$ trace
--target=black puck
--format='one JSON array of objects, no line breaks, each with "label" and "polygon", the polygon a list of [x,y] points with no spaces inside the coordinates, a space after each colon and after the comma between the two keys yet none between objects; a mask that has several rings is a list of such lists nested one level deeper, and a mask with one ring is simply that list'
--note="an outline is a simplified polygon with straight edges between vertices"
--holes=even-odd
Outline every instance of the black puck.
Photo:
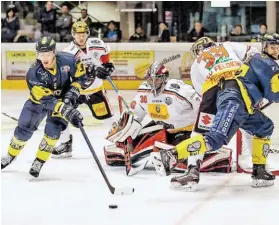
[{"label": "black puck", "polygon": [[113,204],[112,204],[108,206],[110,207],[108,208],[114,209],[118,208],[118,206]]}]

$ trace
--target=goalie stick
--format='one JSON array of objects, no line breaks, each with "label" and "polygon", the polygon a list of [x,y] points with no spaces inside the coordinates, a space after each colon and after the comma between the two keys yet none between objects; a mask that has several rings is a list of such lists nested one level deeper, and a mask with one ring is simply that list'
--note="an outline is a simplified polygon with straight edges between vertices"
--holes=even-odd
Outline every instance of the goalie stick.
[{"label": "goalie stick", "polygon": [[109,189],[112,194],[120,195],[124,195],[133,194],[134,192],[134,188],[117,188],[113,187],[108,179],[108,178],[97,156],[91,144],[81,122],[79,123],[79,127],[84,138],[92,154],[93,158],[94,158],[101,173]]},{"label": "goalie stick", "polygon": [[[150,157],[147,157],[147,158],[143,164],[139,166],[132,165],[131,161],[130,152],[134,151],[133,150],[132,141],[133,140],[129,139],[127,141],[127,147],[124,148],[124,155],[125,159],[126,175],[129,176],[133,176],[137,174],[144,169],[148,162]],[[121,99],[127,109],[129,111],[127,112],[133,113],[130,109],[129,105],[123,98],[118,89],[113,82],[110,77],[111,76],[107,76],[106,78],[109,82],[115,91],[118,96],[118,100],[120,103]],[[121,107],[120,108],[121,110]]]}]

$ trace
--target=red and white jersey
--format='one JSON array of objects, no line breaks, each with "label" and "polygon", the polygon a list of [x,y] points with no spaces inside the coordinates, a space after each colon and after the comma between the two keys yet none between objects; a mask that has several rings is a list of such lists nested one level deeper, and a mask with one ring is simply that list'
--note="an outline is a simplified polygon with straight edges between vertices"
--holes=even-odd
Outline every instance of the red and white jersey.
[{"label": "red and white jersey", "polygon": [[[110,51],[108,47],[101,39],[97,38],[88,38],[86,43],[86,47],[83,51],[78,45],[76,45],[73,40],[68,47],[63,50],[65,52],[75,55],[76,59],[80,59],[86,66],[89,65],[101,65],[101,64],[109,62],[110,58],[109,57],[109,53]],[[89,94],[102,90],[103,80],[96,77],[94,81],[90,87],[85,90],[81,90],[81,94]]]},{"label": "red and white jersey", "polygon": [[194,61],[191,67],[191,79],[194,87],[198,94],[201,95],[209,89],[217,84],[221,78],[229,79],[234,77],[234,73],[239,69],[246,57],[258,52],[256,48],[243,44],[239,43],[225,42],[225,43],[212,47],[205,49]]},{"label": "red and white jersey", "polygon": [[170,125],[173,125],[173,129],[182,130],[192,131],[192,125],[194,124],[197,114],[198,109],[200,102],[200,98],[195,91],[191,86],[186,84],[181,80],[173,79],[169,79],[166,84],[164,89],[158,96],[154,96],[147,82],[143,82],[138,89],[137,94],[132,103],[131,102],[131,107],[135,115],[135,119],[141,122],[147,114],[155,121],[161,121]]}]

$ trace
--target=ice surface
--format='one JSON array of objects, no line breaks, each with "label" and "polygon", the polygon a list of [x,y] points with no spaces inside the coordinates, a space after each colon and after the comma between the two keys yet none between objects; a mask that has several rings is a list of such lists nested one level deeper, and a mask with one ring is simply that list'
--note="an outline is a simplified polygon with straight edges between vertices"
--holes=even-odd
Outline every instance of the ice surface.
[{"label": "ice surface", "polygon": [[[153,170],[146,170],[133,177],[126,177],[124,168],[114,168],[106,166],[103,155],[104,137],[110,127],[107,123],[98,123],[94,120],[93,125],[84,127],[112,184],[117,187],[135,187],[135,194],[126,196],[115,196],[111,195],[79,130],[72,128],[74,136],[74,146],[73,159],[50,159],[44,166],[41,172],[40,178],[35,181],[31,181],[28,172],[35,155],[37,147],[43,135],[43,130],[37,131],[14,163],[1,172],[2,185],[1,189],[2,201],[2,225],[139,225],[180,225],[184,224],[195,225],[211,224],[218,225],[278,225],[279,189],[279,183],[278,179],[273,187],[257,189],[250,188],[250,175],[233,173],[229,174],[202,174],[200,184],[197,192],[188,193],[169,189],[169,182],[171,177],[158,177]],[[2,91],[2,112],[6,112],[18,117],[22,107],[28,96],[28,91]],[[16,123],[2,115],[1,121],[2,125],[1,134],[1,154],[5,154]],[[113,109],[117,107],[116,95],[110,91],[108,96],[112,101]],[[133,99],[134,91],[129,91],[122,94],[129,100]],[[119,209],[109,209],[109,204],[117,204]]]}]

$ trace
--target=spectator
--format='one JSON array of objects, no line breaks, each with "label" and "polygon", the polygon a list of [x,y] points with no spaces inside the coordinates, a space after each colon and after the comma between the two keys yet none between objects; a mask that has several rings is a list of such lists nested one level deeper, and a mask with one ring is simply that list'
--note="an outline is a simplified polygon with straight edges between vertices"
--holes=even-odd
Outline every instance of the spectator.
[{"label": "spectator", "polygon": [[198,21],[194,23],[194,27],[190,32],[188,35],[188,41],[190,42],[194,42],[198,40],[200,38],[205,36],[204,33],[208,32],[208,30],[204,28],[201,22]]},{"label": "spectator", "polygon": [[243,30],[242,25],[236,25],[235,27],[230,34],[230,36],[241,36],[246,35],[241,31]]},{"label": "spectator", "polygon": [[63,5],[61,9],[61,11],[62,15],[57,19],[56,26],[60,35],[60,42],[70,42],[72,39],[71,33],[72,21],[72,16],[73,15],[69,14],[69,10],[67,5]]},{"label": "spectator", "polygon": [[146,42],[147,38],[146,39],[146,35],[144,35],[143,28],[140,26],[139,25],[136,29],[135,34],[132,35],[129,40],[131,42]]},{"label": "spectator", "polygon": [[50,36],[56,40],[56,25],[55,27],[56,21],[56,11],[57,10],[53,9],[52,3],[51,1],[47,1],[44,9],[39,12],[38,17],[37,19],[40,24],[41,22],[41,32],[43,36]]},{"label": "spectator", "polygon": [[254,42],[260,42],[262,41],[262,37],[267,33],[267,28],[268,28],[266,24],[261,24],[260,27],[260,32],[258,34],[254,35],[253,36],[251,41]]},{"label": "spectator", "polygon": [[159,24],[160,33],[159,31],[159,38],[158,42],[170,42],[170,32],[169,32],[167,23],[161,22]]},{"label": "spectator", "polygon": [[20,29],[20,25],[18,17],[15,14],[15,9],[13,8],[11,8],[7,10],[6,14],[6,18],[2,20],[2,27],[1,34],[2,36],[1,41],[4,42],[13,42],[15,37],[16,37],[18,32]]},{"label": "spectator", "polygon": [[115,42],[120,42],[122,38],[122,34],[121,30],[118,29],[117,30],[116,25],[114,21],[110,21],[108,25],[109,30],[108,30],[104,33],[104,37],[106,41]]},{"label": "spectator", "polygon": [[91,18],[88,16],[87,9],[82,9],[81,12],[81,18],[78,19],[78,21],[82,21],[86,23],[90,30],[90,32],[93,24]]},{"label": "spectator", "polygon": [[250,42],[251,38],[251,36],[248,36],[242,32],[243,28],[242,29],[242,25],[236,25],[234,29],[232,31],[229,36],[229,41],[236,42]]}]

